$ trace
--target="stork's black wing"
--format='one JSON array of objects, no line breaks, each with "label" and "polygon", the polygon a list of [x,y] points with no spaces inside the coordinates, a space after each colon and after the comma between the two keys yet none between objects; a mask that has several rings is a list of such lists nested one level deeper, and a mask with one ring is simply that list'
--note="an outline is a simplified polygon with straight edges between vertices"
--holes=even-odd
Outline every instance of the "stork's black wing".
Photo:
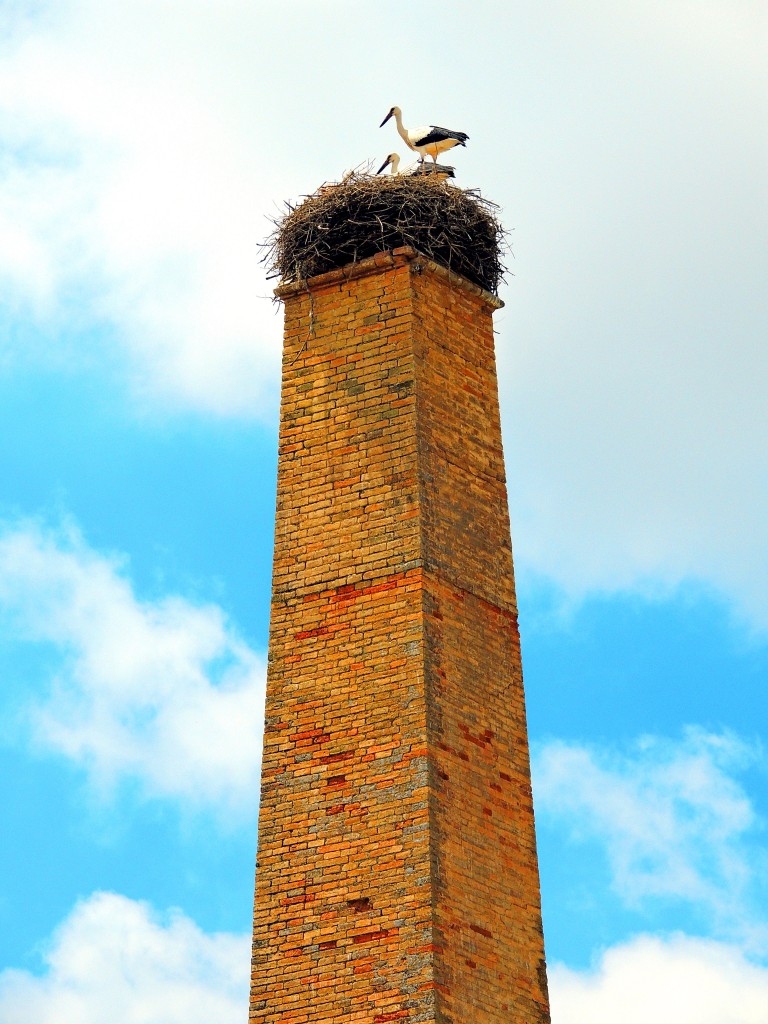
[{"label": "stork's black wing", "polygon": [[422,146],[450,139],[455,140],[458,144],[463,145],[470,138],[466,133],[449,130],[438,126],[430,126],[428,132],[413,143],[417,146]]}]

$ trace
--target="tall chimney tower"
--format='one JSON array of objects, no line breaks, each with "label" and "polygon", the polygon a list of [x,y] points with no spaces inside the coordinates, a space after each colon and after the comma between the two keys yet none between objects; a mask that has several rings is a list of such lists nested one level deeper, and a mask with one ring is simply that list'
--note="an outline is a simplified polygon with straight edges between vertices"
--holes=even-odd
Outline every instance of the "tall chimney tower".
[{"label": "tall chimney tower", "polygon": [[490,292],[403,245],[277,288],[286,307],[273,586],[255,903],[250,1021],[268,1024],[545,1024],[549,1019],[527,735],[491,315],[501,304]]}]

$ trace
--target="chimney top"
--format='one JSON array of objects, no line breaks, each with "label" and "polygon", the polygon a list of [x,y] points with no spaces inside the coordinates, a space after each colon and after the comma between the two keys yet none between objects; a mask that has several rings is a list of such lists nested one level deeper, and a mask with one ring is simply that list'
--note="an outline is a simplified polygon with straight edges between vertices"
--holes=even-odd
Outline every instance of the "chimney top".
[{"label": "chimney top", "polygon": [[429,175],[380,177],[352,172],[338,182],[323,185],[296,207],[288,204],[286,213],[275,222],[275,229],[267,244],[267,262],[273,274],[285,284],[308,279],[368,258],[377,253],[403,247],[409,247],[496,296],[506,269],[502,262],[506,236],[496,216],[497,207],[474,190],[463,190]]}]

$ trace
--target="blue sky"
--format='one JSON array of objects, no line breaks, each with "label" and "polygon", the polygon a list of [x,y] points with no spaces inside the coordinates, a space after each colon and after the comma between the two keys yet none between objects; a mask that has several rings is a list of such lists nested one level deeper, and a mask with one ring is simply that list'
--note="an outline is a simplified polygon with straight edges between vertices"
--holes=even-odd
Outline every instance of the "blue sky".
[{"label": "blue sky", "polygon": [[457,182],[499,202],[515,255],[495,325],[532,749],[547,948],[555,1023],[764,1024],[768,1019],[768,790],[765,693],[768,680],[768,508],[766,308],[768,21],[763,3],[741,0],[438,4],[218,0],[0,2],[0,573],[0,808],[0,1024],[227,1023],[245,1020],[273,518],[281,322],[257,247],[279,207],[368,160],[380,163],[399,141],[381,117],[397,102],[408,126],[430,120],[469,132],[470,144],[456,156]]}]

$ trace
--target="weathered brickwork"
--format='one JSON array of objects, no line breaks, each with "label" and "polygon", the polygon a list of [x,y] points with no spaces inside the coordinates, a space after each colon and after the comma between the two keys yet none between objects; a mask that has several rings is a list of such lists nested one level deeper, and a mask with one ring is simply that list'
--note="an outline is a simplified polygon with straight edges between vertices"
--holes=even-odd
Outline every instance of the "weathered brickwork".
[{"label": "weathered brickwork", "polygon": [[285,338],[269,668],[255,908],[251,1020],[271,1024],[426,1022],[437,1024],[544,1024],[548,1017],[525,717],[492,333],[492,298],[412,253],[400,250],[284,290]]}]

